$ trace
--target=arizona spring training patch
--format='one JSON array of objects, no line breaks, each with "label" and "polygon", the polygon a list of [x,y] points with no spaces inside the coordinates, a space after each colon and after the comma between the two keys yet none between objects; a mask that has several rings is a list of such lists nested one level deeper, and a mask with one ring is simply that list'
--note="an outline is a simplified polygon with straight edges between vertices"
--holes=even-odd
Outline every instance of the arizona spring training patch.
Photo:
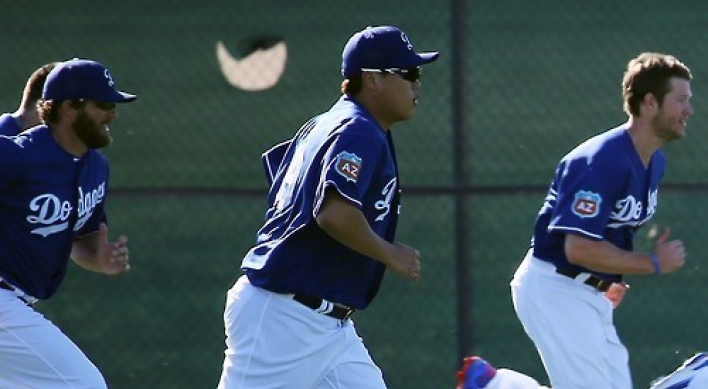
[{"label": "arizona spring training patch", "polygon": [[576,193],[572,208],[572,212],[576,215],[582,218],[589,218],[597,216],[599,214],[600,206],[602,199],[599,194],[587,191],[581,190]]},{"label": "arizona spring training patch", "polygon": [[356,183],[358,179],[362,163],[362,158],[358,157],[356,154],[347,152],[348,151],[342,151],[337,155],[335,164],[335,168],[337,172],[349,181]]}]

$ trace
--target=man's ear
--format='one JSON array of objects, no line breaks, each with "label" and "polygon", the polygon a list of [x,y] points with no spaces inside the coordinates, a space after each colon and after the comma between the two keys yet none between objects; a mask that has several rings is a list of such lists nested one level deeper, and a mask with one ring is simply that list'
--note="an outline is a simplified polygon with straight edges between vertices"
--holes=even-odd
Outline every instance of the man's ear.
[{"label": "man's ear", "polygon": [[659,103],[656,97],[653,93],[649,93],[645,94],[642,101],[643,101],[643,108],[647,111],[652,112],[656,112],[659,108]]},{"label": "man's ear", "polygon": [[366,72],[361,74],[362,80],[362,84],[363,88],[372,89],[377,89],[380,81],[379,82],[379,77],[376,77],[376,74],[372,72]]}]

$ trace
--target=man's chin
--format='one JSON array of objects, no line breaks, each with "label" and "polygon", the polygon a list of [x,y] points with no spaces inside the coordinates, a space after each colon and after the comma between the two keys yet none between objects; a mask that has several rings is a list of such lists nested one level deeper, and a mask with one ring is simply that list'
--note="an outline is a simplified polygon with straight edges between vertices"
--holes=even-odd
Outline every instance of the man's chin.
[{"label": "man's chin", "polygon": [[96,149],[105,148],[111,145],[113,141],[113,138],[109,136],[104,142],[96,147],[95,147]]},{"label": "man's chin", "polygon": [[99,149],[108,147],[112,143],[113,139],[110,135],[106,134],[105,135],[104,137],[97,137],[88,141],[84,142],[88,148],[93,149]]},{"label": "man's chin", "polygon": [[683,128],[672,131],[666,131],[660,134],[660,137],[667,143],[673,141],[682,139],[686,136],[686,132]]}]

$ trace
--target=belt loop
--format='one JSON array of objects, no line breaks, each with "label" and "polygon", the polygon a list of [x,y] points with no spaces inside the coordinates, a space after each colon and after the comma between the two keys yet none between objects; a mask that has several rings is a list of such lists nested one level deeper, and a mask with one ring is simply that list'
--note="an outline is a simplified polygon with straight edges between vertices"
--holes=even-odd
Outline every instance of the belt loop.
[{"label": "belt loop", "polygon": [[333,311],[334,306],[335,305],[327,300],[323,299],[321,301],[320,307],[314,310],[320,313],[325,314],[325,315]]}]

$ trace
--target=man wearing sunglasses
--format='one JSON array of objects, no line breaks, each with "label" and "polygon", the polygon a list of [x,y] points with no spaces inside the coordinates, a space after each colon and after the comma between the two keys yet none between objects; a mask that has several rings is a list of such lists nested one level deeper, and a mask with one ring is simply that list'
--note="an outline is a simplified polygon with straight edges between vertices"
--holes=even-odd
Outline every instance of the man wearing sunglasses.
[{"label": "man wearing sunglasses", "polygon": [[415,112],[421,87],[420,67],[436,60],[439,53],[417,53],[405,33],[393,26],[368,27],[353,35],[344,48],[341,69],[345,79],[341,85],[343,95],[330,110],[307,121],[291,140],[276,146],[262,155],[270,187],[266,221],[259,231],[256,245],[246,254],[241,267],[244,273],[229,291],[224,315],[227,347],[219,389],[326,389],[382,389],[386,387],[382,375],[356,332],[351,317],[354,312],[365,309],[377,295],[386,268],[415,283],[421,275],[420,256],[416,249],[394,240],[400,204],[398,172],[390,128],[393,124],[409,119]]},{"label": "man wearing sunglasses", "polygon": [[129,270],[127,239],[124,235],[109,243],[105,207],[108,185],[108,161],[96,149],[108,146],[112,140],[107,127],[117,117],[116,104],[135,100],[136,96],[118,91],[110,72],[102,65],[90,60],[74,59],[59,64],[48,75],[37,107],[43,123],[15,136],[0,136],[0,388],[60,389],[65,388],[106,389],[106,385],[101,373],[79,348],[53,324],[32,308],[37,301],[48,299],[54,295],[65,276],[69,258],[85,269],[110,275],[117,275]]}]

